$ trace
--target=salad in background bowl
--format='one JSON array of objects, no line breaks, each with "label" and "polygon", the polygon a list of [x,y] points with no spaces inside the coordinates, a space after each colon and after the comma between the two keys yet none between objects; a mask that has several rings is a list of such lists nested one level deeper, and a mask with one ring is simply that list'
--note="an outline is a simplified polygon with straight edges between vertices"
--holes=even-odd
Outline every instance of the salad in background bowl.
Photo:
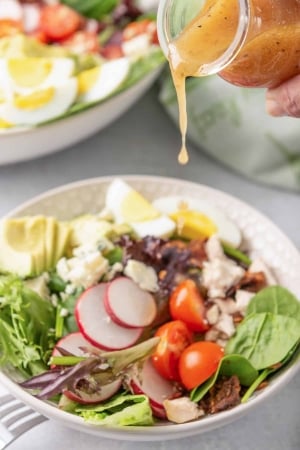
[{"label": "salad in background bowl", "polygon": [[111,177],[88,180],[53,190],[23,205],[1,221],[0,234],[1,301],[0,306],[0,347],[2,371],[0,379],[12,393],[43,414],[86,432],[114,438],[140,440],[169,439],[197,434],[223,425],[237,419],[286,384],[299,369],[300,312],[299,253],[288,239],[264,216],[238,200],[214,189],[192,183],[167,178],[129,176],[116,179]]},{"label": "salad in background bowl", "polygon": [[[60,2],[4,0],[0,6],[0,133],[1,145],[0,164],[33,157],[37,154],[43,154],[69,145],[106,126],[128,109],[145,91],[157,77],[165,61],[157,41],[155,7],[154,2],[141,2],[130,0],[95,1],[91,2],[67,1]],[[47,140],[45,127],[51,135],[59,134],[59,139]],[[18,147],[20,139],[24,136],[22,148]],[[6,145],[10,147],[10,153],[6,154],[5,150]]]}]

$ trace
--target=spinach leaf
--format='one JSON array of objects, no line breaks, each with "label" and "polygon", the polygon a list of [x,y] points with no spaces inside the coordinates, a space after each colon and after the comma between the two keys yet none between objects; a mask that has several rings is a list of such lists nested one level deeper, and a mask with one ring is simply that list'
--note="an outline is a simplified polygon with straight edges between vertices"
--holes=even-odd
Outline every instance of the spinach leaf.
[{"label": "spinach leaf", "polygon": [[63,3],[75,10],[84,16],[89,18],[100,19],[112,12],[120,2],[120,0],[83,0],[85,1],[79,0],[61,0],[61,3]]},{"label": "spinach leaf", "polygon": [[275,314],[268,312],[262,313],[253,313],[249,315],[239,324],[233,337],[228,342],[225,349],[225,354],[240,354],[247,358],[257,370],[265,369],[283,360],[289,352],[296,344],[300,338],[300,325],[298,320],[292,317]]},{"label": "spinach leaf", "polygon": [[223,375],[229,377],[235,375],[239,378],[241,385],[246,386],[250,386],[256,380],[258,376],[258,372],[246,358],[240,355],[233,354],[231,355],[224,356],[220,362],[217,370],[206,382],[195,388],[191,391],[190,396],[191,400],[195,402],[199,402],[204,396],[212,387],[216,382],[219,376]]},{"label": "spinach leaf", "polygon": [[289,367],[299,359],[300,355],[300,342],[296,342],[298,343],[290,351],[281,363],[271,367],[264,369],[257,378],[247,390],[244,394],[241,400],[242,403],[245,403],[251,396],[263,381],[267,379],[270,375],[279,373],[285,368]]},{"label": "spinach leaf", "polygon": [[253,313],[259,313],[268,312],[285,316],[291,317],[297,320],[300,325],[300,303],[294,295],[290,291],[285,288],[281,286],[270,286],[265,288],[256,294],[251,300],[247,308],[246,315],[249,315]]}]

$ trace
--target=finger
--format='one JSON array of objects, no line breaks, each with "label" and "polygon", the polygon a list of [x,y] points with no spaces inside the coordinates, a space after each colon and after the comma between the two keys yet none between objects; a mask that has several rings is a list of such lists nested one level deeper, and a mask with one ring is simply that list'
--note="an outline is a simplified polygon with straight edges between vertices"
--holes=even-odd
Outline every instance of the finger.
[{"label": "finger", "polygon": [[267,113],[274,117],[285,116],[295,117],[300,118],[300,75],[299,75],[283,83],[279,86],[275,88],[267,90],[266,97],[266,107]]}]

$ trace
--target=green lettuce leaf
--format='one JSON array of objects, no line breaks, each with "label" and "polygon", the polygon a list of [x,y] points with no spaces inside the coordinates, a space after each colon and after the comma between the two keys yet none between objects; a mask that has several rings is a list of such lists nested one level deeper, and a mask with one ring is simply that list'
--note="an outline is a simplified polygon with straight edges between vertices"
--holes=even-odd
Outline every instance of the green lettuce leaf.
[{"label": "green lettuce leaf", "polygon": [[0,366],[11,365],[18,369],[25,376],[31,376],[39,373],[47,368],[47,360],[54,343],[53,339],[54,335],[53,333],[55,325],[55,315],[54,308],[48,300],[43,299],[32,290],[24,286],[23,281],[15,277],[9,276],[0,278]]},{"label": "green lettuce leaf", "polygon": [[147,396],[143,395],[139,395],[123,394],[125,393],[116,396],[107,402],[99,404],[95,406],[80,406],[75,408],[75,412],[79,415],[84,418],[85,421],[95,424],[121,426],[143,426],[153,425],[154,421],[153,420],[152,411]]}]

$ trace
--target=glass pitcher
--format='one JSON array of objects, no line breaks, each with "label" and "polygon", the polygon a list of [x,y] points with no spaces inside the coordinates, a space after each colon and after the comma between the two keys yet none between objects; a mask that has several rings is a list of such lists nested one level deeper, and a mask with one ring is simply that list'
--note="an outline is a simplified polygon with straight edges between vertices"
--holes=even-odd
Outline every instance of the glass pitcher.
[{"label": "glass pitcher", "polygon": [[158,11],[158,33],[161,46],[174,69],[181,71],[185,78],[189,76],[204,76],[216,73],[229,82],[238,86],[255,87],[274,87],[290,77],[300,73],[300,0],[160,0]]}]

